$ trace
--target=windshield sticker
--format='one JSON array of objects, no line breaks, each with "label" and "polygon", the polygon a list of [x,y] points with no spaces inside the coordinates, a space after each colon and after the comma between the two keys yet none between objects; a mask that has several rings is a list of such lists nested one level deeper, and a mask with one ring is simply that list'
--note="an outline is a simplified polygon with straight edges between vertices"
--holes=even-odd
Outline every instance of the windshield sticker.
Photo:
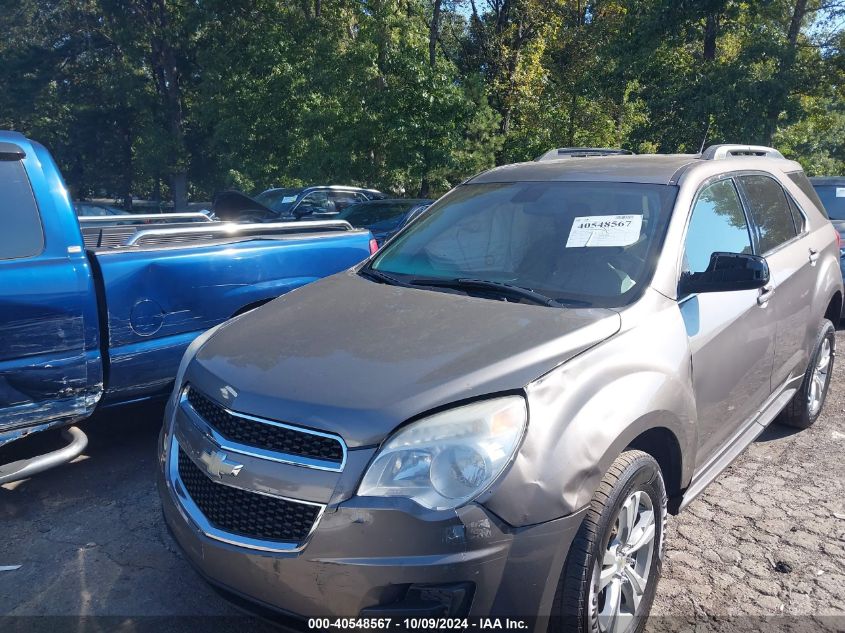
[{"label": "windshield sticker", "polygon": [[642,226],[642,215],[632,214],[619,215],[585,216],[575,218],[566,244],[566,248],[581,247],[613,247],[628,246],[636,242],[639,238]]},{"label": "windshield sticker", "polygon": [[297,198],[297,196],[293,195],[295,196],[286,196],[282,198],[281,203],[283,204],[287,204],[295,202]]},{"label": "windshield sticker", "polygon": [[837,187],[836,190],[836,197],[838,198],[845,197],[845,187]]}]

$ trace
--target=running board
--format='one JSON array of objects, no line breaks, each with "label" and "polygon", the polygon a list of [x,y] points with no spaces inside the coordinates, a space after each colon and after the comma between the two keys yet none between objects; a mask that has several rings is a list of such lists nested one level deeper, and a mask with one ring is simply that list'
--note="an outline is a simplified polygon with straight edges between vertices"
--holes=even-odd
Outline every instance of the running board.
[{"label": "running board", "polygon": [[766,428],[755,421],[732,442],[730,446],[706,467],[693,481],[684,493],[676,513],[684,509],[743,452]]},{"label": "running board", "polygon": [[7,483],[30,477],[36,474],[71,461],[83,452],[88,443],[88,438],[79,428],[71,426],[63,430],[62,434],[69,442],[65,447],[42,455],[27,459],[15,461],[4,465],[0,465],[0,484]]},{"label": "running board", "polygon": [[743,452],[768,426],[795,395],[797,388],[791,385],[796,384],[797,378],[791,378],[784,383],[777,396],[771,399],[752,423],[733,438],[726,448],[719,454],[698,473],[694,476],[690,486],[686,489],[681,497],[670,500],[672,514],[676,514],[685,508]]}]

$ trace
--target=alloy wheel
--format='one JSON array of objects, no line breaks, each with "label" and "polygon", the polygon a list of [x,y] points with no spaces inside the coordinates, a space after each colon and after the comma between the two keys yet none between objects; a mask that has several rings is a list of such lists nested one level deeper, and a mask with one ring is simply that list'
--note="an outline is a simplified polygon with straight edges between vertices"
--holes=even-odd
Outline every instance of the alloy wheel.
[{"label": "alloy wheel", "polygon": [[829,338],[824,338],[817,359],[812,375],[810,385],[807,393],[809,412],[811,416],[816,415],[820,410],[823,404],[825,396],[825,389],[827,384],[830,368],[832,356],[832,348]]},{"label": "alloy wheel", "polygon": [[590,603],[594,622],[601,633],[622,633],[630,628],[646,590],[655,551],[656,518],[654,504],[650,496],[645,491],[635,491],[622,503],[605,550],[595,563],[591,587]]}]

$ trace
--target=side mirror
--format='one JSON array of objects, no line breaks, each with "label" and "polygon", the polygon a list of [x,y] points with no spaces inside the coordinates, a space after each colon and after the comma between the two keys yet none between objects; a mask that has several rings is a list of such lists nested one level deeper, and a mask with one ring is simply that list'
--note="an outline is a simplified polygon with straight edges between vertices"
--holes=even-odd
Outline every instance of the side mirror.
[{"label": "side mirror", "polygon": [[698,273],[685,273],[681,278],[679,286],[679,295],[685,295],[697,293],[735,291],[757,289],[766,285],[770,279],[768,264],[764,258],[756,255],[720,252],[716,252],[711,255],[710,263],[705,271]]}]

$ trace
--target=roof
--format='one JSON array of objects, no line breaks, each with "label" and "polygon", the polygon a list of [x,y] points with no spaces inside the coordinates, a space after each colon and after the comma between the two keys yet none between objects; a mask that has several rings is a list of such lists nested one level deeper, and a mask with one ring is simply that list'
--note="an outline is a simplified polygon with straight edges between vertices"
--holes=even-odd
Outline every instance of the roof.
[{"label": "roof", "polygon": [[668,155],[616,155],[581,158],[567,158],[537,162],[518,163],[494,168],[469,179],[466,183],[493,183],[523,181],[598,181],[667,184],[676,181],[678,171],[694,163],[703,162],[697,155],[685,154]]},{"label": "roof", "polygon": [[17,142],[26,141],[26,137],[19,132],[8,130],[0,130],[0,141],[11,142]]}]

